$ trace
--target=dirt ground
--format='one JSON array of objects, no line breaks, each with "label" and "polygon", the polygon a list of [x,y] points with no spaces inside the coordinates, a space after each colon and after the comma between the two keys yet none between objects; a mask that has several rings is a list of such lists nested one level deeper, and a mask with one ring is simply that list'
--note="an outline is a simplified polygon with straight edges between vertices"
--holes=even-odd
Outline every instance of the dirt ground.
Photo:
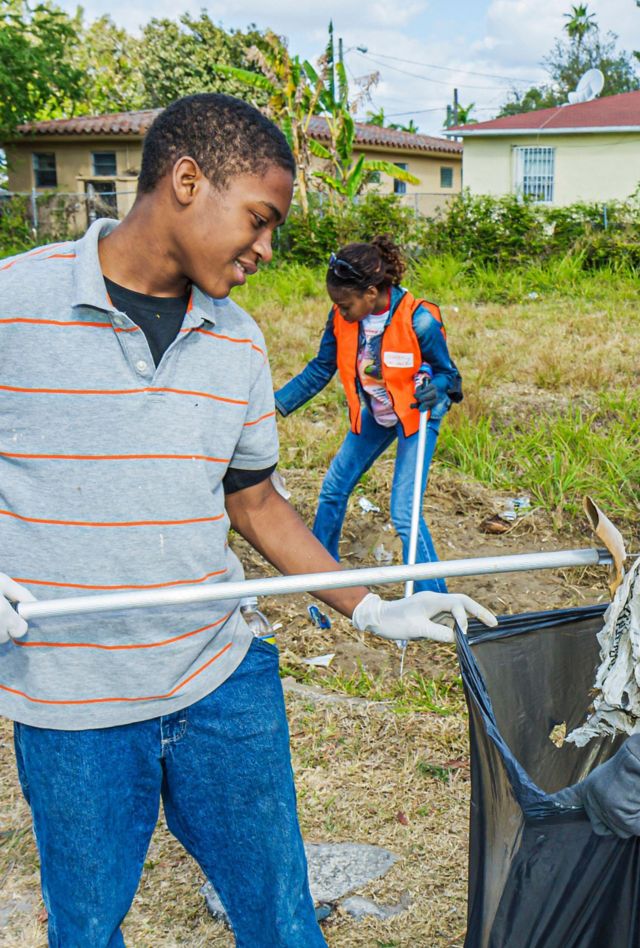
[{"label": "dirt ground", "polygon": [[[423,642],[409,646],[404,675],[418,675],[432,684],[433,709],[409,704],[403,710],[377,699],[392,692],[399,673],[398,647],[355,632],[344,618],[333,615],[332,630],[316,630],[307,619],[308,596],[263,600],[261,606],[274,623],[281,623],[278,639],[287,688],[295,678],[314,690],[288,691],[287,698],[302,827],[306,840],[367,842],[388,847],[401,858],[388,875],[360,893],[388,905],[409,898],[409,910],[388,921],[354,921],[337,909],[322,926],[330,948],[454,948],[463,944],[466,919],[466,879],[470,782],[465,709],[452,647]],[[442,559],[594,546],[586,528],[559,530],[547,513],[534,510],[500,535],[486,534],[480,526],[502,508],[504,499],[436,465],[424,509]],[[127,944],[136,948],[231,946],[234,942],[228,930],[208,917],[199,891],[203,874],[167,832],[161,819],[153,839],[139,891],[124,926]],[[4,948],[40,948],[47,943],[39,891],[37,857],[30,829],[29,813],[19,791],[14,768],[10,725],[0,722],[0,942]],[[508,613],[582,605],[608,599],[604,568],[473,577],[452,581],[449,588],[467,592],[497,612]],[[400,545],[388,525],[388,502],[393,459],[384,457],[351,503],[344,533],[343,560],[353,566],[374,565],[374,551],[382,543],[399,563]],[[320,481],[318,472],[290,471],[285,473],[294,503],[310,523]],[[348,699],[327,701],[321,695],[340,693],[335,681],[361,677],[363,668],[369,675],[368,683]],[[245,544],[234,542],[249,575],[264,575],[265,565]],[[334,651],[330,669],[310,671],[303,659]],[[357,503],[362,494],[381,508],[380,513],[363,513]]]}]

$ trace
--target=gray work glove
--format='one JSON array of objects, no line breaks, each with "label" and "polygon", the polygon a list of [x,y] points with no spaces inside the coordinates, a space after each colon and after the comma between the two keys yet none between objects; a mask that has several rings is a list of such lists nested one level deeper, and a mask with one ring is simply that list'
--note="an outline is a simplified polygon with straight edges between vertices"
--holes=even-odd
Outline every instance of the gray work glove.
[{"label": "gray work glove", "polygon": [[583,806],[588,816],[595,834],[602,836],[614,834],[621,838],[640,836],[640,733],[631,736],[612,758],[596,768],[581,782],[551,795],[554,801],[565,806]]},{"label": "gray work glove", "polygon": [[11,606],[9,602],[28,602],[35,601],[35,597],[25,588],[14,581],[5,574],[0,573],[0,644],[7,642],[11,638],[23,637],[27,631],[27,624]]},{"label": "gray work glove", "polygon": [[467,628],[467,613],[481,620],[487,626],[497,626],[497,620],[493,614],[468,596],[461,594],[449,594],[425,591],[400,600],[384,601],[376,594],[370,593],[362,599],[353,612],[352,623],[358,631],[369,631],[383,638],[402,641],[424,638],[442,642],[454,642],[452,629],[436,620],[449,614],[453,617],[464,632]]},{"label": "gray work glove", "polygon": [[409,406],[412,408],[417,408],[421,411],[430,411],[437,403],[441,397],[439,391],[426,375],[420,381],[416,387],[414,394],[416,401]]}]

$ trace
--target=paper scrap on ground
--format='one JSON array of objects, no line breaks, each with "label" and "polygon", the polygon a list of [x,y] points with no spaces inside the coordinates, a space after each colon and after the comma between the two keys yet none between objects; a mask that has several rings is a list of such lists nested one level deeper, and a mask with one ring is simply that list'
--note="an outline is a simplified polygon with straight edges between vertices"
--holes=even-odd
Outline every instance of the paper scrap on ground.
[{"label": "paper scrap on ground", "polygon": [[364,497],[360,497],[358,503],[363,512],[367,513],[371,513],[380,512],[380,508],[372,503],[368,498]]},{"label": "paper scrap on ground", "polygon": [[326,653],[326,654],[303,659],[303,662],[309,665],[319,667],[328,667],[335,656],[335,653]]},{"label": "paper scrap on ground", "polygon": [[386,549],[383,543],[379,543],[373,550],[374,559],[379,563],[384,564],[388,564],[393,562],[393,552]]},{"label": "paper scrap on ground", "polygon": [[601,663],[597,672],[594,687],[596,694],[593,704],[593,711],[583,726],[573,730],[565,740],[582,747],[595,736],[622,733],[629,735],[640,732],[640,558],[635,561],[617,592],[604,617],[604,627],[597,636],[600,646]]}]

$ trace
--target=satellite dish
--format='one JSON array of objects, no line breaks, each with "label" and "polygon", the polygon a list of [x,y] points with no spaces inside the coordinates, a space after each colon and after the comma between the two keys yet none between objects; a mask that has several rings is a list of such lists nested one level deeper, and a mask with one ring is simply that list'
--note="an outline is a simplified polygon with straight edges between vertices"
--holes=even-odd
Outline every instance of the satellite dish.
[{"label": "satellite dish", "polygon": [[568,94],[568,104],[573,104],[590,101],[597,97],[604,87],[605,79],[604,75],[600,69],[594,68],[587,70],[581,78],[576,89]]}]

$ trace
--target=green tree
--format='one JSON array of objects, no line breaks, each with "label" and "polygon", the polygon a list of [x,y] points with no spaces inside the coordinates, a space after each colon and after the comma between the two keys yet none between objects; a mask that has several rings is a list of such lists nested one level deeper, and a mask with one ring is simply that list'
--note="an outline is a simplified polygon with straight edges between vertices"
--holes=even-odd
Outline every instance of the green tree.
[{"label": "green tree", "polygon": [[569,38],[557,40],[549,53],[543,58],[542,63],[550,80],[521,94],[514,91],[500,111],[499,116],[511,115],[542,108],[550,108],[567,102],[568,93],[574,90],[583,74],[589,69],[598,67],[605,75],[604,96],[640,89],[640,81],[635,69],[632,54],[617,49],[617,35],[611,32],[601,34],[594,14],[589,13],[586,4],[572,7],[563,28]]},{"label": "green tree", "polygon": [[140,63],[142,42],[114,23],[107,14],[85,25],[83,21],[83,10],[79,8],[75,19],[77,35],[73,50],[73,61],[83,74],[83,90],[81,102],[68,102],[68,112],[72,114],[101,114],[141,109],[148,105]]},{"label": "green tree", "polygon": [[588,4],[572,5],[570,12],[563,14],[564,18],[568,21],[563,27],[566,31],[570,39],[575,42],[579,51],[588,32],[597,28],[595,13],[588,13]]},{"label": "green tree", "polygon": [[418,133],[419,129],[412,118],[406,124],[398,123],[388,122],[383,110],[382,106],[378,111],[368,111],[366,114],[366,123],[372,125],[379,127],[383,127],[410,133]]},{"label": "green tree", "polygon": [[31,8],[25,0],[0,0],[0,140],[9,138],[21,122],[59,116],[66,103],[78,101],[82,93],[82,72],[67,54],[75,39],[76,34],[73,22],[64,12],[49,2],[39,3]]},{"label": "green tree", "polygon": [[[264,46],[264,35],[253,26],[248,27],[246,32],[233,30],[228,32],[213,22],[204,10],[197,18],[185,13],[177,20],[154,18],[145,26],[140,44],[140,67],[144,89],[144,99],[148,107],[164,107],[180,96],[206,91],[226,92],[233,95],[244,95],[247,85],[228,74],[224,76],[217,68],[218,63],[250,71],[257,71],[248,57],[250,47]],[[258,107],[266,104],[267,96],[263,90],[257,89],[254,95]]]}]

